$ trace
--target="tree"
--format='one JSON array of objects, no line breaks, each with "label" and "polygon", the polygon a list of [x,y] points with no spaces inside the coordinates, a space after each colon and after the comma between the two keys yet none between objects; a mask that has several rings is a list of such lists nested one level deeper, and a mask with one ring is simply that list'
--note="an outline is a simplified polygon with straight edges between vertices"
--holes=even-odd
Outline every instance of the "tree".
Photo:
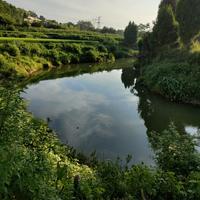
[{"label": "tree", "polygon": [[77,25],[80,29],[81,30],[90,30],[91,31],[95,29],[95,28],[91,22],[89,21],[84,21],[82,20],[78,22]]},{"label": "tree", "polygon": [[0,0],[0,25],[10,25],[8,24],[21,25],[23,23],[24,15],[26,12],[25,10],[17,8],[14,6],[10,4],[9,4],[5,1]]},{"label": "tree", "polygon": [[167,6],[168,5],[172,6],[172,8],[175,14],[177,6],[177,0],[162,0],[160,4],[160,8],[163,6]]},{"label": "tree", "polygon": [[180,34],[181,38],[184,43],[189,43],[192,38],[200,31],[200,0],[179,0],[179,2],[177,8],[177,19],[180,25]]},{"label": "tree", "polygon": [[142,23],[138,25],[138,37],[142,37],[146,34],[145,33],[149,32],[151,27],[150,28],[150,23],[144,24],[143,25]]},{"label": "tree", "polygon": [[138,42],[139,56],[139,60],[141,64],[145,64],[144,65],[149,63],[154,55],[155,51],[155,46],[153,42],[153,34],[150,32],[146,32]]},{"label": "tree", "polygon": [[178,23],[175,18],[175,16],[171,5],[164,5],[160,7],[158,14],[157,20],[153,29],[153,37],[157,47],[161,47],[165,45],[169,45],[176,42],[177,41],[179,36],[178,32],[179,28]]},{"label": "tree", "polygon": [[44,16],[41,15],[39,18],[41,21],[45,21],[46,20]]},{"label": "tree", "polygon": [[3,26],[8,25],[14,24],[14,21],[10,16],[6,15],[1,16],[0,14],[0,25],[5,25]]},{"label": "tree", "polygon": [[60,24],[56,21],[54,20],[45,20],[43,23],[44,27],[48,28],[57,29],[61,28]]},{"label": "tree", "polygon": [[124,41],[125,45],[133,48],[136,46],[137,39],[138,29],[137,25],[133,22],[129,22],[129,23],[124,32]]},{"label": "tree", "polygon": [[28,11],[28,15],[35,18],[39,18],[38,17],[36,13],[32,11]]},{"label": "tree", "polygon": [[101,30],[101,33],[105,33],[116,34],[117,32],[114,28],[110,27],[108,27],[104,26]]}]

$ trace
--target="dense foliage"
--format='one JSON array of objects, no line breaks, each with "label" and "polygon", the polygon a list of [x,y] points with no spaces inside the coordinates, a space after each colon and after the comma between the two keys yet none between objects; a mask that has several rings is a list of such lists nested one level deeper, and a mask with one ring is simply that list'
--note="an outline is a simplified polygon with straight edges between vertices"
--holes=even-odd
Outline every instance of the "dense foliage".
[{"label": "dense foliage", "polygon": [[[16,73],[21,76],[26,76],[31,74],[34,72],[44,68],[47,69],[53,67],[63,66],[68,64],[81,63],[90,63],[108,61],[113,61],[118,58],[135,57],[136,52],[131,49],[124,46],[123,43],[123,38],[115,30],[114,34],[105,33],[110,31],[105,28],[101,30],[104,33],[95,32],[94,27],[91,22],[81,21],[77,22],[76,29],[73,24],[63,24],[58,26],[58,23],[54,20],[48,20],[42,16],[38,17],[36,13],[19,9],[3,1],[0,1],[0,7],[3,12],[0,14],[6,19],[6,13],[13,16],[17,22],[12,21],[12,23],[4,23],[0,21],[1,28],[0,35],[0,60],[1,64],[0,73],[5,75],[6,77],[12,74]],[[31,17],[36,21],[26,25],[23,23],[27,22],[27,17]]]},{"label": "dense foliage", "polygon": [[18,25],[23,23],[24,17],[24,15],[26,12],[27,11],[17,8],[14,6],[2,0],[0,0],[0,25],[9,25],[14,24]]},{"label": "dense foliage", "polygon": [[133,22],[129,22],[128,26],[125,28],[124,35],[124,42],[126,46],[133,48],[136,46],[137,38],[138,29],[136,24]]},{"label": "dense foliage", "polygon": [[169,45],[173,43],[177,42],[178,38],[178,24],[175,18],[173,10],[171,6],[169,5],[165,6],[161,6],[159,10],[157,20],[155,25],[153,29],[153,36],[155,41],[155,45],[160,48],[161,47],[165,45]]},{"label": "dense foliage", "polygon": [[[0,199],[18,199],[22,200],[35,199],[72,199],[74,195],[83,195],[87,197],[87,199],[94,199],[94,195],[98,197],[101,192],[101,188],[98,189],[98,182],[94,176],[94,172],[88,167],[84,165],[80,165],[77,160],[73,158],[73,151],[69,148],[62,145],[60,143],[55,137],[50,129],[42,122],[33,118],[29,114],[24,111],[24,104],[20,98],[18,89],[12,85],[12,89],[7,86],[6,89],[1,87],[0,94],[0,110],[1,108],[0,122],[1,126],[0,131],[0,158],[0,171],[1,175],[0,180]],[[75,194],[74,187],[74,179],[77,175],[81,176],[81,181],[77,190]],[[97,187],[91,187],[92,185]]]},{"label": "dense foliage", "polygon": [[177,11],[177,18],[180,25],[180,35],[182,39],[185,43],[189,43],[192,38],[200,31],[200,1],[198,0],[180,0],[178,4]]},{"label": "dense foliage", "polygon": [[[65,65],[70,63],[111,61],[115,58],[133,56],[135,52],[123,46],[121,37],[114,35],[105,35],[92,32],[74,32],[59,30],[56,22],[52,21],[48,25],[55,30],[50,33],[49,29],[39,28],[37,23],[32,27],[18,27],[18,31],[1,31],[1,36],[0,51],[0,163],[0,200],[34,200],[43,199],[47,200],[76,199],[81,200],[106,199],[110,200],[121,199],[178,200],[193,200],[200,199],[200,156],[197,150],[200,135],[190,136],[184,132],[178,132],[175,126],[171,124],[168,129],[162,132],[149,132],[148,137],[156,156],[156,167],[149,167],[142,165],[130,165],[131,156],[127,156],[126,165],[122,165],[120,160],[113,162],[108,161],[102,162],[96,160],[95,155],[87,158],[68,146],[62,145],[44,121],[37,120],[30,114],[25,111],[26,105],[20,97],[21,87],[14,81],[9,82],[7,78],[17,77],[21,75],[26,76],[39,69]],[[199,30],[198,25],[192,22],[194,28],[188,38],[195,37],[189,47],[185,48],[178,45],[178,26],[175,13],[176,8],[172,1],[163,1],[160,7],[156,23],[152,33],[142,33],[139,44],[140,54],[140,61],[144,60],[151,64],[142,68],[139,80],[151,90],[165,96],[174,101],[183,101],[189,103],[200,104],[200,52],[199,35],[196,35]],[[6,4],[8,14],[0,13],[0,23],[11,24],[20,23],[22,11]],[[125,30],[125,44],[129,47],[134,48],[137,40],[137,26],[131,22]],[[131,80],[131,71],[125,70],[129,76],[129,83],[125,87],[132,85],[135,80]],[[44,71],[38,79],[42,80],[43,76],[48,77]],[[190,10],[194,4],[187,4]],[[0,7],[5,3],[0,0]],[[84,29],[92,24],[81,23],[87,25]],[[13,11],[17,15],[10,16]],[[181,28],[185,27],[179,21]],[[1,79],[7,79],[6,83]],[[195,13],[199,11],[194,9]]]},{"label": "dense foliage", "polygon": [[102,34],[93,32],[85,31],[79,31],[67,30],[69,31],[57,30],[51,31],[48,29],[43,28],[39,29],[32,29],[25,31],[1,31],[0,33],[3,37],[0,38],[0,61],[2,64],[0,71],[5,74],[12,74],[14,71],[24,76],[43,68],[55,67],[69,64],[78,63],[110,61],[113,61],[117,58],[130,57],[134,56],[136,52],[122,45],[122,40],[121,36],[116,35],[112,34]]},{"label": "dense foliage", "polygon": [[[141,68],[142,75],[140,81],[144,84],[151,90],[168,98],[173,101],[183,102],[195,104],[200,104],[200,90],[199,86],[200,80],[199,70],[200,60],[200,45],[199,34],[200,30],[199,23],[200,15],[198,7],[199,7],[199,1],[190,1],[180,0],[178,2],[177,9],[172,9],[172,2],[176,1],[162,1],[159,8],[157,20],[151,33],[146,33],[138,44],[140,52],[140,62],[143,66]],[[184,43],[182,44],[179,38],[181,38]]]},{"label": "dense foliage", "polygon": [[168,98],[172,101],[182,102],[196,104],[200,104],[200,89],[199,85],[200,81],[200,67],[199,69],[200,61],[200,53],[196,52],[188,54],[187,50],[184,52],[181,50],[170,50],[166,51],[159,55],[159,58],[149,65],[144,67],[142,71],[142,75],[139,80],[144,84],[151,90]]},{"label": "dense foliage", "polygon": [[162,0],[159,7],[162,8],[160,7],[167,6],[171,6],[173,10],[174,14],[176,11],[177,5],[177,1],[179,0]]}]

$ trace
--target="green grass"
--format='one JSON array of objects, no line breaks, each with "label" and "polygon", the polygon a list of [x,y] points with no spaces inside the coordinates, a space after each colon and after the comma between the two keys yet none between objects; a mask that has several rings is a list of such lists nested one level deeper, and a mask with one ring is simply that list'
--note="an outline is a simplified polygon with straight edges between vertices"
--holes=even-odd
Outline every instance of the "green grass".
[{"label": "green grass", "polygon": [[143,68],[143,72],[141,78],[140,76],[140,80],[145,85],[152,91],[156,93],[160,94],[165,97],[172,101],[189,103],[197,105],[200,105],[200,68],[198,64],[191,64],[187,62],[182,62],[178,63],[170,61],[166,61],[162,62],[155,62],[152,64]]},{"label": "green grass", "polygon": [[112,42],[118,43],[122,41],[123,39],[120,35],[114,34],[104,34],[96,32],[87,31],[69,30],[60,30],[42,29],[30,29],[26,30],[22,30],[12,31],[0,30],[0,37],[13,38],[30,38],[49,39],[60,39],[77,40],[96,41],[98,41],[104,43],[114,43]]},{"label": "green grass", "polygon": [[191,52],[194,53],[200,53],[200,42],[199,41],[196,41],[192,42],[191,48]]},{"label": "green grass", "polygon": [[46,43],[44,42],[60,43],[83,43],[92,44],[96,44],[100,43],[97,41],[93,41],[81,40],[77,40],[61,39],[51,39],[35,38],[23,38],[7,37],[0,37],[0,41],[16,41],[31,42],[39,42]]}]

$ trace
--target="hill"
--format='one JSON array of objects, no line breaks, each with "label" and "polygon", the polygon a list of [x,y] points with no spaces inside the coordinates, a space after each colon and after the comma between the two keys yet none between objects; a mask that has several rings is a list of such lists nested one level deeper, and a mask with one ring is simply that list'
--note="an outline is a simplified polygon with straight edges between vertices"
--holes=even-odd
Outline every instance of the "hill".
[{"label": "hill", "polygon": [[1,25],[10,24],[21,25],[23,23],[24,17],[27,12],[28,11],[22,10],[24,9],[17,8],[14,6],[2,0],[0,0],[0,11],[1,9],[0,16],[0,23]]}]

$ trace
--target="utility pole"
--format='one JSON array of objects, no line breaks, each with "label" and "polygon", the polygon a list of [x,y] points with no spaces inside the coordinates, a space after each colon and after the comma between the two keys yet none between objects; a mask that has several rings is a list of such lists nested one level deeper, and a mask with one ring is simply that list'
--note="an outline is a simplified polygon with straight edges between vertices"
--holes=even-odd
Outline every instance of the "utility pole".
[{"label": "utility pole", "polygon": [[96,28],[99,29],[101,28],[101,21],[102,17],[100,16],[92,20]]},{"label": "utility pole", "polygon": [[101,27],[101,17],[100,15],[97,19],[97,28],[100,29]]}]

